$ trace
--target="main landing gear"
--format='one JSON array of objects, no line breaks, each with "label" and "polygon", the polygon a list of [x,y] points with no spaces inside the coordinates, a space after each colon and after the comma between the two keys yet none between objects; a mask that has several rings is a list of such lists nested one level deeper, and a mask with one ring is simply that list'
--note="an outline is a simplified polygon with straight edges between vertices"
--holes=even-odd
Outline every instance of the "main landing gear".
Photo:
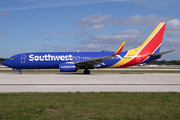
[{"label": "main landing gear", "polygon": [[84,72],[84,74],[90,74],[90,71],[87,69],[85,69]]},{"label": "main landing gear", "polygon": [[18,70],[18,74],[22,74],[22,73],[21,69],[19,72]]}]

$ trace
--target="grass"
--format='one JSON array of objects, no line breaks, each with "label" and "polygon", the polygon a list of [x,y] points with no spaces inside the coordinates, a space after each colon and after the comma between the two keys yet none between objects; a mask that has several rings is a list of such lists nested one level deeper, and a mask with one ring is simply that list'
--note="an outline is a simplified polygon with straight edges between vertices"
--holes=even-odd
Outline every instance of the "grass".
[{"label": "grass", "polygon": [[162,119],[173,120],[171,119],[180,120],[180,93],[173,92],[163,93],[131,93],[115,92],[85,93],[75,92],[77,93],[0,93],[0,119],[34,119],[32,120],[41,119],[49,119],[70,120],[68,119],[75,120],[139,120],[150,119],[157,120]]}]

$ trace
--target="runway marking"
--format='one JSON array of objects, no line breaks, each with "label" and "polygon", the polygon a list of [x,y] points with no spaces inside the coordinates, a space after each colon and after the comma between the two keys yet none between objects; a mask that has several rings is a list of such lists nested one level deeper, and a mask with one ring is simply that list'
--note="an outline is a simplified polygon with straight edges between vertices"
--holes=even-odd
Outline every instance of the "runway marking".
[{"label": "runway marking", "polygon": [[27,85],[32,86],[38,85],[41,86],[49,86],[47,85],[51,86],[55,86],[56,85],[61,86],[66,85],[64,86],[69,86],[74,85],[72,86],[81,85],[159,85],[157,86],[166,85],[180,85],[180,84],[0,84],[0,86],[29,86]]}]

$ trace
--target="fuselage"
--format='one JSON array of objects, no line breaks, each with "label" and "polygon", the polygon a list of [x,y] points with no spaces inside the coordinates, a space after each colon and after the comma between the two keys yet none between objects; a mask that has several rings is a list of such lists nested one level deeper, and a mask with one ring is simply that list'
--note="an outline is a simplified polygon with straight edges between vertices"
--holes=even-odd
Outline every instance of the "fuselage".
[{"label": "fuselage", "polygon": [[[101,52],[44,52],[30,53],[26,53],[18,54],[13,56],[9,59],[3,62],[3,64],[9,67],[17,69],[59,69],[59,65],[63,63],[67,63],[71,62],[76,63],[81,61],[85,61],[103,57],[106,56],[112,55],[114,52],[103,51]],[[125,66],[126,67],[142,63],[144,58],[144,56],[140,56],[128,55],[128,51],[124,51],[126,52],[122,52],[118,55],[111,58],[105,59],[103,63],[96,66],[94,67],[97,68],[121,68],[122,64],[119,64],[118,66],[112,67],[116,64],[124,60],[129,61],[132,59],[136,59],[135,62]],[[149,62],[155,59],[157,59],[157,57],[155,58],[147,59],[146,62]],[[92,68],[87,68],[90,69]]]}]

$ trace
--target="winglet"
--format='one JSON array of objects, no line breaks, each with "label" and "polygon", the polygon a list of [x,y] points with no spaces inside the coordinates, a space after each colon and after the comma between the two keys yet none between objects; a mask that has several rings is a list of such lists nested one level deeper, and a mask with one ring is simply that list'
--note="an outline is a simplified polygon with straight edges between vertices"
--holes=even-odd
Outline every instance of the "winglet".
[{"label": "winglet", "polygon": [[126,41],[124,41],[118,49],[113,55],[114,56],[120,54],[123,48]]}]

